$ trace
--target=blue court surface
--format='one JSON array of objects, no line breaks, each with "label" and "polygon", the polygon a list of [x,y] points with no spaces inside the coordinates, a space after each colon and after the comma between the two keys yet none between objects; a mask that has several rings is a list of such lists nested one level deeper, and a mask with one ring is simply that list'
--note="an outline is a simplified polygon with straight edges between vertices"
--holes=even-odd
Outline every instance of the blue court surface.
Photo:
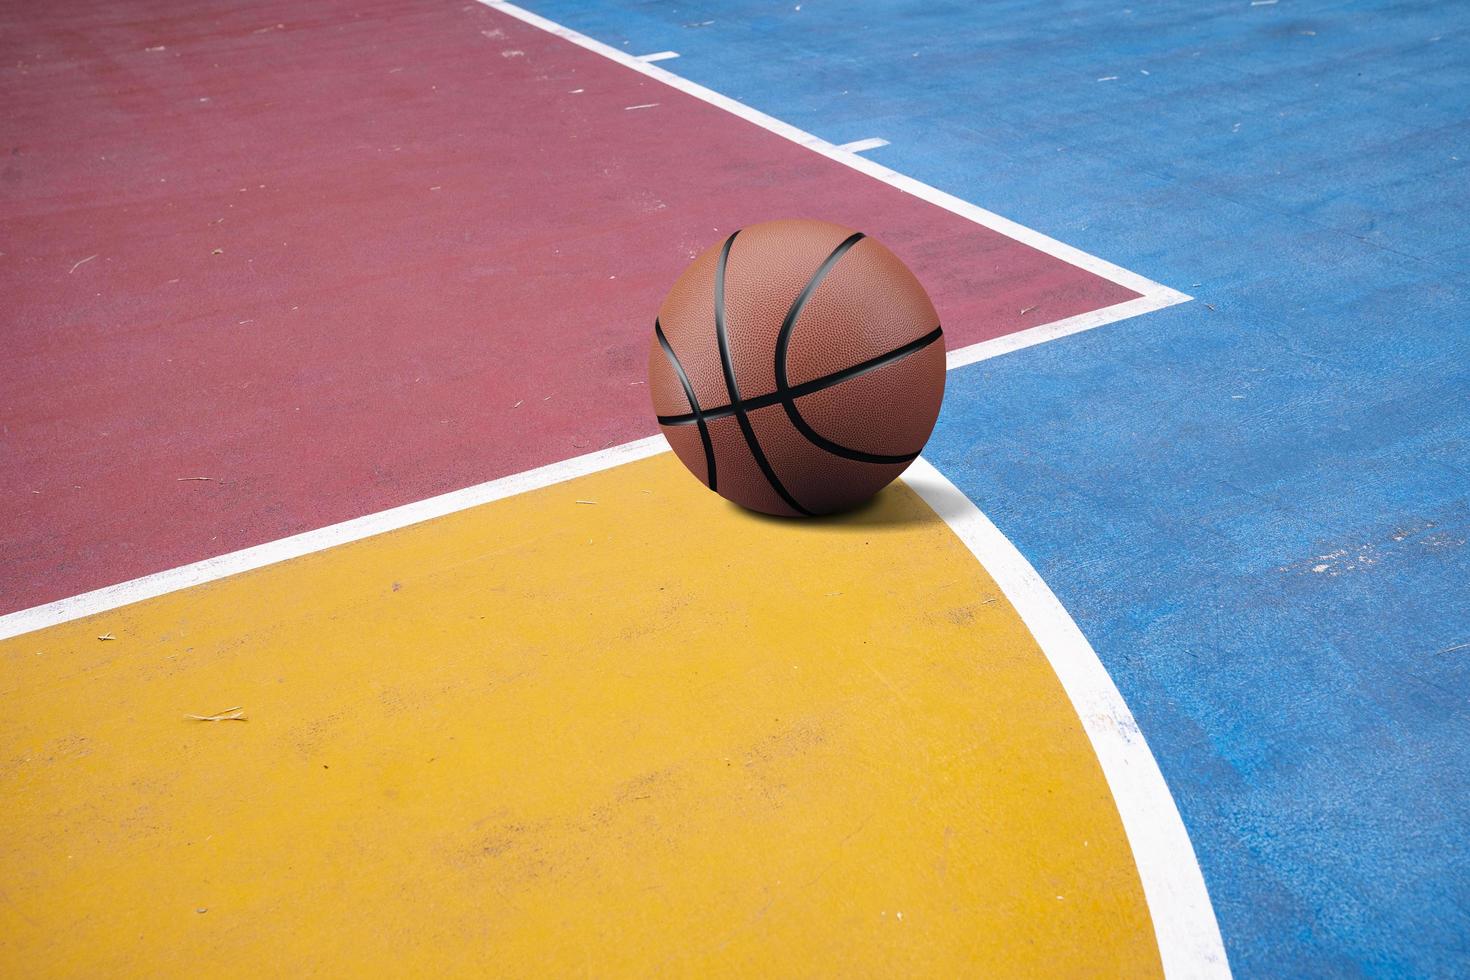
[{"label": "blue court surface", "polygon": [[982,506],[1058,594],[1110,671],[1160,763],[1200,860],[1232,968],[1239,976],[1370,975],[1455,976],[1470,968],[1470,303],[1470,6],[1455,3],[1112,3],[931,2],[639,3],[533,0],[534,11],[628,52],[678,51],[663,67],[836,143],[887,139],[865,156],[1194,296],[1193,301],[953,372],[944,413],[926,456]]}]

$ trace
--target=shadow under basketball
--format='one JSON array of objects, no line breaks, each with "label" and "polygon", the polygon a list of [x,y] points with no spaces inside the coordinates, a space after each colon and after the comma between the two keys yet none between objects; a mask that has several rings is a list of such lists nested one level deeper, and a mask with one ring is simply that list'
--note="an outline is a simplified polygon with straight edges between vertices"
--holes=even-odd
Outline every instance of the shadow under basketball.
[{"label": "shadow under basketball", "polygon": [[744,519],[774,525],[782,525],[840,533],[882,527],[916,527],[941,521],[940,517],[909,488],[899,481],[895,481],[869,499],[849,510],[833,514],[810,517],[794,517],[770,515],[747,509],[729,501],[724,504],[730,512]]}]

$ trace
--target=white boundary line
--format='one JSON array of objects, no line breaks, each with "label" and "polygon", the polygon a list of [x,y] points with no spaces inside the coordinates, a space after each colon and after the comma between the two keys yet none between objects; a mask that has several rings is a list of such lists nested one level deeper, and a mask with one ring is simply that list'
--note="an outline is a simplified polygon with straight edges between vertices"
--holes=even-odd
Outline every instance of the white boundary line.
[{"label": "white boundary line", "polygon": [[1001,588],[1040,646],[1071,701],[1087,733],[1113,795],[1139,871],[1166,976],[1227,978],[1230,970],[1208,892],[1183,821],[1153,755],[1123,699],[1092,647],[1054,593],[1019,551],[970,499],[921,456],[901,478],[944,520]]},{"label": "white boundary line", "polygon": [[667,443],[662,436],[653,436],[314,530],[189,564],[0,617],[0,641],[41,629],[377,535],[562,482],[668,451]]},{"label": "white boundary line", "polygon": [[900,173],[671,72],[503,0],[477,0],[484,5],[589,50],[719,108],[833,160],[1032,247],[1146,296],[1156,298],[1157,308],[1190,300],[1189,296]]},{"label": "white boundary line", "polygon": [[1179,300],[1155,293],[1091,311],[948,351],[947,356],[947,368],[953,369],[1091,329],[1099,326],[1173,305]]},{"label": "white boundary line", "polygon": [[[1097,656],[1064,607],[1022,555],[968,498],[921,456],[903,478],[953,529],[1009,598],[1043,650],[1078,713],[1101,764],[1129,838],[1152,917],[1165,973],[1171,977],[1229,977],[1230,971],[1208,893],[1184,825],[1159,768],[1124,701]],[[431,498],[111,586],[0,617],[2,640],[387,532],[667,451],[663,437],[654,436]],[[1137,299],[949,352],[948,367],[954,368],[1191,299],[1185,295],[892,170],[625,53],[501,0],[478,1],[694,96],[845,165],[1141,294]]]}]

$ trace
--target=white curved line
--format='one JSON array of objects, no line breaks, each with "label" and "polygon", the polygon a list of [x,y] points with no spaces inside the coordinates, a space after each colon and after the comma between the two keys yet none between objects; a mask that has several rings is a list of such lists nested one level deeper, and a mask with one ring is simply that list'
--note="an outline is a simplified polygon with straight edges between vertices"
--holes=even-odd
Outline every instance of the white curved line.
[{"label": "white curved line", "polygon": [[1072,703],[1091,742],[1112,793],[1133,853],[1154,927],[1165,975],[1171,978],[1229,978],[1230,972],[1219,929],[1200,867],[1176,805],[1154,757],[1122,697],[1091,646],[1064,607],[1026,559],[965,494],[921,456],[902,478],[951,528],[1003,591],[1042,649]]}]

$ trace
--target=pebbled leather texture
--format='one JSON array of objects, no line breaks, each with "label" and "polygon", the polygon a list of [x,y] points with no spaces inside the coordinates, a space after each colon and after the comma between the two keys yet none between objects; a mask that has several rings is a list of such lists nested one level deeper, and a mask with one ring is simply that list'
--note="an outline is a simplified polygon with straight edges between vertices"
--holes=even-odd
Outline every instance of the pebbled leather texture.
[{"label": "pebbled leather texture", "polygon": [[[670,290],[658,313],[658,324],[702,411],[716,416],[699,420],[666,350],[655,338],[650,347],[649,386],[656,415],[683,423],[660,424],[678,457],[708,486],[711,461],[716,472],[715,490],[730,500],[759,512],[784,515],[832,513],[858,505],[899,475],[926,442],[938,415],[944,387],[944,338],[923,342],[939,325],[938,316],[921,285],[899,259],[879,243],[841,226],[815,220],[780,220],[753,225],[715,244],[695,259]],[[724,318],[729,356],[740,403],[733,407],[716,333],[716,279],[724,253]],[[788,331],[785,362],[788,388],[803,385],[784,405],[778,396],[776,354],[782,327],[804,290],[808,293]],[[828,382],[824,378],[876,360],[864,373]],[[809,289],[810,282],[836,252],[819,283]]]}]

